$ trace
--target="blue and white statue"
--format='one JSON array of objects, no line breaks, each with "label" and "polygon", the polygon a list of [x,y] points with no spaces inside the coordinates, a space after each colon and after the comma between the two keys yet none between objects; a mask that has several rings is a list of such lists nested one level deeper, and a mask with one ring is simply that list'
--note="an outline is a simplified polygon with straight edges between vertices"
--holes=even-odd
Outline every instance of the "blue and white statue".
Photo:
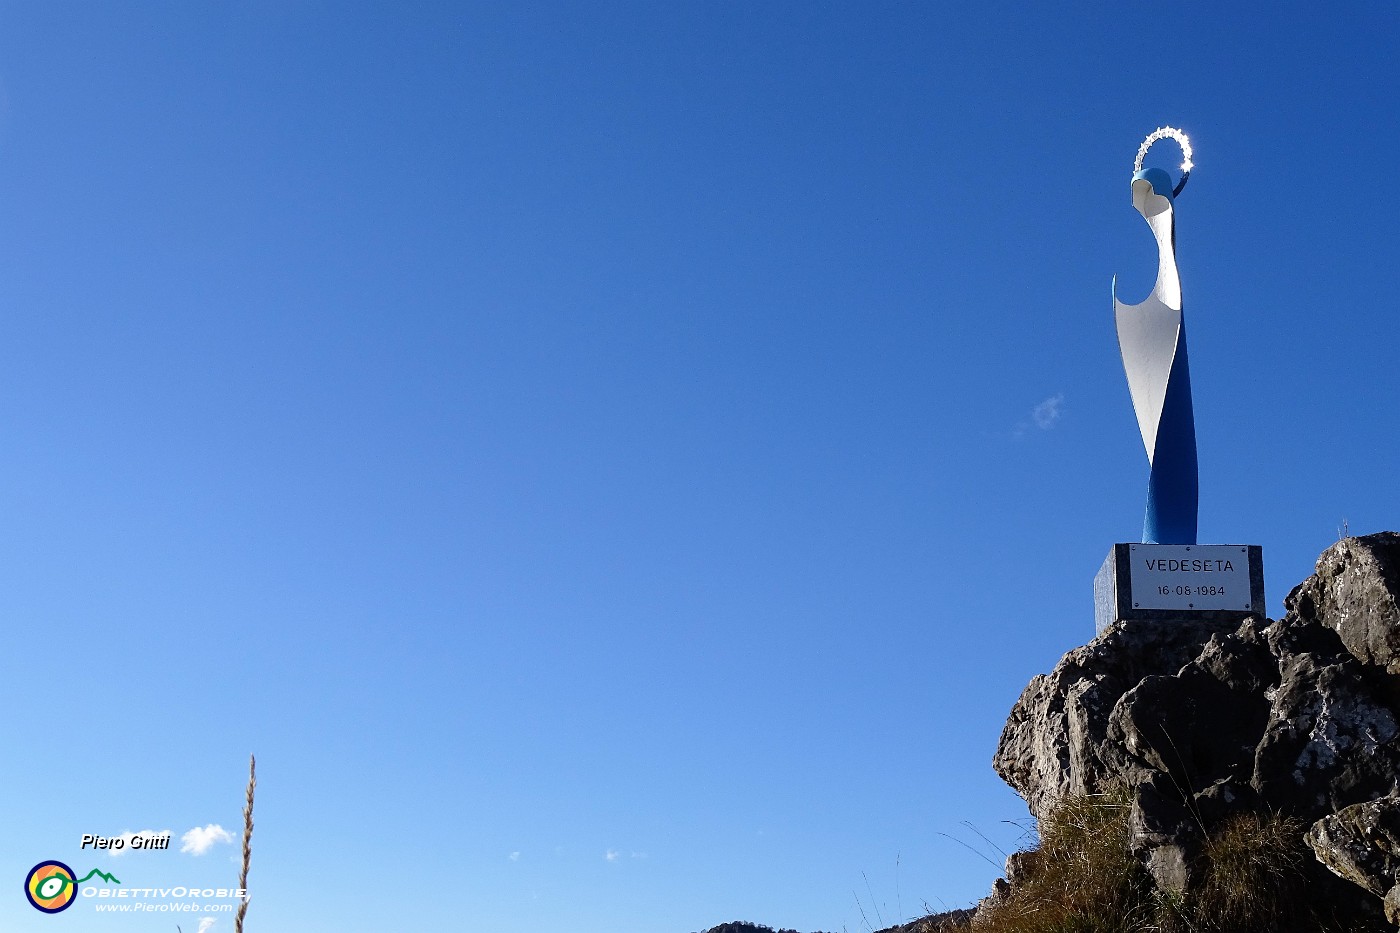
[{"label": "blue and white statue", "polygon": [[[1190,142],[1182,131],[1164,126],[1147,137],[1138,153],[1131,185],[1133,206],[1148,222],[1158,245],[1158,275],[1151,294],[1141,304],[1129,305],[1117,300],[1115,278],[1113,301],[1120,349],[1135,411],[1151,467],[1142,543],[1193,545],[1197,543],[1198,472],[1194,422],[1180,282],[1175,253],[1174,204],[1192,169]],[[1158,168],[1143,170],[1142,164],[1149,146],[1164,137],[1178,141],[1184,154],[1181,180],[1174,188],[1168,173]]]}]

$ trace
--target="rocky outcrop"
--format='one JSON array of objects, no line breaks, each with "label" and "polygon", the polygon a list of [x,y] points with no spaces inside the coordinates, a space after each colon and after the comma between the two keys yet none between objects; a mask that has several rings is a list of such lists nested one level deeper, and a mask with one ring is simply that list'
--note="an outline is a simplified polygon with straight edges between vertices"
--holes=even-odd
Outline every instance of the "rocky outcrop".
[{"label": "rocky outcrop", "polygon": [[1279,813],[1314,826],[1307,838],[1324,865],[1378,897],[1400,903],[1395,869],[1400,865],[1400,615],[1400,534],[1385,533],[1340,541],[1320,557],[1315,574],[1289,594],[1283,619],[1250,618],[1239,624],[1195,620],[1118,622],[1089,643],[1066,654],[1049,674],[1034,677],[1012,710],[993,761],[995,771],[1025,798],[1033,815],[1041,820],[1064,797],[1120,791],[1131,797],[1131,845],[1161,888],[1189,889],[1194,862],[1209,831],[1233,813]]},{"label": "rocky outcrop", "polygon": [[1064,797],[1098,793],[1126,777],[1146,777],[1148,772],[1130,776],[1123,774],[1125,763],[1116,744],[1109,740],[1109,720],[1122,697],[1150,677],[1173,674],[1198,655],[1203,644],[1233,625],[1184,619],[1180,621],[1129,625],[1120,622],[1086,645],[1065,655],[1050,674],[1035,676],[1013,708],[992,763],[997,773],[1025,798],[1035,818],[1043,819],[1054,802]]},{"label": "rocky outcrop", "polygon": [[1360,538],[1347,538],[1326,551],[1318,561],[1315,574],[1293,591],[1286,600],[1286,608],[1300,619],[1320,622],[1336,631],[1348,651],[1363,663],[1380,668],[1392,675],[1400,676],[1400,533],[1385,532]]}]

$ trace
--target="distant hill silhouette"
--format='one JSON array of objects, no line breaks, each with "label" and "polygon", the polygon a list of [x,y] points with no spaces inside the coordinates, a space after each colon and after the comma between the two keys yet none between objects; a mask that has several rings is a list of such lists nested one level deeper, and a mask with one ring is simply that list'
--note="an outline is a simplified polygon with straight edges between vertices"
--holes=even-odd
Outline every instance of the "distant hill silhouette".
[{"label": "distant hill silhouette", "polygon": [[[970,922],[973,913],[972,909],[960,909],[932,915],[878,931],[875,933],[937,933],[962,929]],[[736,921],[722,924],[699,932],[703,933],[798,933],[798,931],[789,929],[776,930],[770,927],[753,923]]]},{"label": "distant hill silhouette", "polygon": [[724,923],[700,932],[704,933],[798,933],[798,931],[789,929],[777,930],[767,926],[745,922],[737,922]]}]

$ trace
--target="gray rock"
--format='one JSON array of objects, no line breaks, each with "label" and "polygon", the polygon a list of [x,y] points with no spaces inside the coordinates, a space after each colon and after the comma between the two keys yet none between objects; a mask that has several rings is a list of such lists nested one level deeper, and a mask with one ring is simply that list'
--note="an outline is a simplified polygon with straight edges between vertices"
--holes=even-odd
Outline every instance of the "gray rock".
[{"label": "gray rock", "polygon": [[1108,738],[1116,744],[1100,757],[1119,763],[1118,771],[1126,777],[1143,770],[1167,775],[1183,795],[1196,792],[1222,779],[1248,779],[1252,770],[1255,747],[1269,716],[1269,704],[1263,692],[1237,691],[1194,662],[1173,676],[1156,675],[1146,678],[1119,699],[1110,716]]},{"label": "gray rock", "polygon": [[1362,537],[1346,538],[1326,550],[1318,560],[1314,575],[1294,589],[1286,599],[1286,608],[1303,620],[1317,620],[1336,631],[1349,652],[1363,663],[1378,666],[1391,675],[1400,675],[1400,533],[1384,532]]},{"label": "gray rock", "polygon": [[1193,801],[1193,812],[1203,826],[1216,826],[1230,814],[1242,812],[1256,812],[1264,808],[1257,794],[1249,784],[1228,780],[1222,780],[1195,794]]},{"label": "gray rock", "polygon": [[1005,881],[1010,885],[1014,886],[1021,883],[1035,871],[1040,854],[1034,850],[1022,850],[1011,853],[1005,860],[1003,873]]},{"label": "gray rock", "polygon": [[1151,849],[1146,856],[1145,863],[1148,871],[1159,889],[1177,894],[1185,892],[1191,886],[1193,856],[1184,846],[1168,844]]},{"label": "gray rock", "polygon": [[1323,657],[1309,653],[1281,659],[1281,682],[1274,690],[1268,722],[1256,748],[1251,784],[1266,804],[1311,821],[1345,806],[1394,792],[1400,775],[1400,750],[1395,742],[1398,732],[1396,718],[1364,677],[1359,662],[1348,656]]},{"label": "gray rock", "polygon": [[1166,845],[1188,846],[1194,852],[1201,840],[1199,823],[1192,810],[1188,796],[1165,775],[1155,774],[1134,788],[1129,820],[1130,847],[1139,854]]},{"label": "gray rock", "polygon": [[1396,885],[1388,891],[1383,900],[1383,907],[1386,918],[1392,924],[1400,925],[1400,885]]},{"label": "gray rock", "polygon": [[1026,799],[1032,815],[1042,820],[1054,802],[1064,796],[1098,793],[1128,778],[1146,779],[1146,770],[1125,774],[1126,763],[1107,740],[1110,716],[1117,701],[1147,676],[1173,674],[1197,656],[1211,636],[1234,629],[1235,623],[1184,620],[1175,622],[1120,622],[1087,644],[1066,654],[1049,675],[1034,676],[1011,712],[992,763],[998,774]]},{"label": "gray rock", "polygon": [[1400,882],[1400,796],[1393,795],[1353,805],[1318,820],[1307,833],[1306,839],[1319,861],[1339,876],[1359,885],[1379,897],[1386,897]]},{"label": "gray rock", "polygon": [[973,925],[976,926],[976,916],[980,914],[985,917],[987,912],[993,911],[1010,897],[1013,889],[1011,884],[1003,878],[996,878],[993,883],[991,892],[973,907],[974,916]]}]

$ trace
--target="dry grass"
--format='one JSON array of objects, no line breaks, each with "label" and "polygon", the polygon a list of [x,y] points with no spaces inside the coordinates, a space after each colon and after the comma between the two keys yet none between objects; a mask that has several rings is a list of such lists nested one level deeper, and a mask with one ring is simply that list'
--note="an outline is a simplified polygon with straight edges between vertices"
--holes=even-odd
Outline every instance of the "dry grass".
[{"label": "dry grass", "polygon": [[1213,828],[1194,866],[1196,882],[1185,896],[1159,891],[1129,847],[1128,817],[1130,808],[1125,794],[1066,800],[1040,826],[1040,846],[1021,856],[1023,876],[1009,894],[979,910],[972,928],[977,933],[1303,933],[1356,933],[1365,927],[1341,924],[1318,916],[1316,890],[1308,872],[1317,870],[1303,839],[1304,827],[1297,820],[1273,814],[1238,814]]},{"label": "dry grass", "polygon": [[243,926],[248,907],[247,886],[251,854],[251,838],[253,830],[253,810],[256,781],[256,758],[250,754],[250,775],[247,787],[245,807],[243,811],[244,825],[242,844],[242,864],[238,889],[244,890],[244,896],[238,908],[235,918],[234,927],[235,933],[243,933]]},{"label": "dry grass", "polygon": [[1202,856],[1203,867],[1200,888],[1187,906],[1183,933],[1227,933],[1238,929],[1262,932],[1298,929],[1300,920],[1309,914],[1304,896],[1308,886],[1302,867],[1312,858],[1303,841],[1304,827],[1298,820],[1284,816],[1241,813],[1225,821],[1207,840]]},{"label": "dry grass", "polygon": [[987,933],[1109,933],[1147,929],[1150,878],[1128,849],[1128,802],[1125,795],[1115,794],[1066,800],[1039,826],[1040,846],[1023,856],[1023,876],[1010,895],[979,911],[974,929]]}]

